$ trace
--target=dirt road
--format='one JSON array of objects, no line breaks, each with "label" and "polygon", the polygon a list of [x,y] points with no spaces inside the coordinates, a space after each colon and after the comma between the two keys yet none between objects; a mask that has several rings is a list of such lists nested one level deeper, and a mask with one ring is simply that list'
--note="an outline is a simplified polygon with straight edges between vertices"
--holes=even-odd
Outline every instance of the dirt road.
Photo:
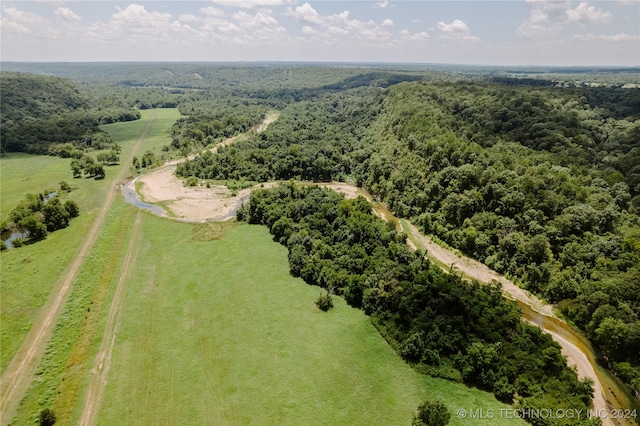
[{"label": "dirt road", "polygon": [[[47,300],[40,311],[23,343],[3,373],[0,379],[0,421],[4,424],[9,424],[21,400],[29,388],[52,333],[58,317],[71,291],[72,285],[94,244],[104,223],[107,214],[114,200],[116,191],[107,190],[106,197],[90,230],[71,264],[65,271],[53,288]],[[131,164],[133,158],[155,119],[155,113],[150,118],[135,143],[130,157],[122,163],[126,165]],[[124,165],[120,170],[114,182],[123,181],[128,171]]]},{"label": "dirt road", "polygon": [[[400,220],[401,227],[410,237],[409,243],[427,252],[429,256],[444,265],[451,266],[461,272],[466,276],[481,282],[489,283],[494,280],[502,283],[502,289],[506,296],[528,306],[542,317],[556,318],[550,306],[519,287],[511,281],[479,262],[465,256],[459,256],[455,253],[438,245],[427,236],[423,235],[414,225],[405,220]],[[575,365],[579,377],[583,378],[588,377],[593,380],[594,396],[592,403],[595,413],[607,413],[610,408],[607,403],[603,386],[592,365],[587,355],[576,345],[558,333],[544,326],[544,321],[539,321],[527,319],[550,334],[560,345],[569,365]],[[608,426],[616,424],[608,417],[602,419],[603,425]]]},{"label": "dirt road", "polygon": [[137,256],[137,249],[141,234],[141,212],[138,211],[127,249],[125,258],[111,304],[104,332],[98,352],[92,370],[92,375],[88,389],[79,425],[86,426],[95,424],[98,409],[103,396],[111,363],[112,354],[119,322],[119,317],[121,302],[121,297],[125,281],[133,264],[134,264]]}]

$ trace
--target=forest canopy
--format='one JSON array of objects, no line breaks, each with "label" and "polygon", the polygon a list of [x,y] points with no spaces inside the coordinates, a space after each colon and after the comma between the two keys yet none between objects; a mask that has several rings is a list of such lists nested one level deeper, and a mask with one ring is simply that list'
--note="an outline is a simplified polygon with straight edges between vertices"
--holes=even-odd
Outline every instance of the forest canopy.
[{"label": "forest canopy", "polygon": [[99,129],[99,125],[117,121],[126,121],[139,119],[140,113],[130,108],[97,108],[91,95],[80,88],[70,80],[53,76],[46,76],[23,73],[0,72],[0,135],[2,152],[8,151],[13,152],[19,151],[42,154],[56,154],[56,145],[71,142],[78,148],[102,149],[111,143],[109,135]]}]

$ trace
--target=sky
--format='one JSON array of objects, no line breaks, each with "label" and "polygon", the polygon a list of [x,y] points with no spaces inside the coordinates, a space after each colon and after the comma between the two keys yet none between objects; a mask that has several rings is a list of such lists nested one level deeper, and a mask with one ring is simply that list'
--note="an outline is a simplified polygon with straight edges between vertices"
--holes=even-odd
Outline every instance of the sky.
[{"label": "sky", "polygon": [[0,59],[4,61],[82,62],[107,61],[288,61],[341,62],[388,62],[523,66],[640,66],[640,0],[577,1],[514,0],[332,1],[295,0],[109,1],[3,0],[0,6]]}]

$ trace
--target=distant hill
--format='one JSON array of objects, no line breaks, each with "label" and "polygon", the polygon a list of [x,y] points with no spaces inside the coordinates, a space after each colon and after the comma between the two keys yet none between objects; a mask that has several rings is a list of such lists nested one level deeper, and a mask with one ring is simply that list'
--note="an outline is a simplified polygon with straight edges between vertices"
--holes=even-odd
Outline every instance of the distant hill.
[{"label": "distant hill", "polygon": [[9,151],[19,151],[43,154],[49,153],[53,144],[71,142],[84,147],[91,147],[95,135],[100,134],[100,140],[104,140],[106,134],[98,129],[99,124],[106,122],[132,120],[140,117],[136,111],[121,111],[105,112],[92,109],[92,97],[71,81],[63,78],[25,73],[3,72],[0,75],[0,136],[2,152]]}]

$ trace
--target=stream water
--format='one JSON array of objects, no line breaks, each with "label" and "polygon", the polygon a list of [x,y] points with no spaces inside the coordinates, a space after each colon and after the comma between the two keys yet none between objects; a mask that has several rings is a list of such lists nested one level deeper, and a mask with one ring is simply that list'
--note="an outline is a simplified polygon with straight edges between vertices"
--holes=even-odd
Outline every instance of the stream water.
[{"label": "stream water", "polygon": [[132,179],[127,182],[122,186],[122,190],[124,199],[127,203],[131,204],[141,209],[146,210],[158,216],[163,217],[168,217],[167,212],[160,206],[142,201],[139,196],[135,189],[135,183],[138,179],[137,177]]}]

